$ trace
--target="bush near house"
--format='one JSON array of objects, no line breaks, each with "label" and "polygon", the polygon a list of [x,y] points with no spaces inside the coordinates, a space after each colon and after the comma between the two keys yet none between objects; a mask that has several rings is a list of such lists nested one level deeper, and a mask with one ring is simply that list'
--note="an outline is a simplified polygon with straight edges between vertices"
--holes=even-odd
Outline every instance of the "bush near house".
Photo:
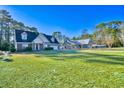
[{"label": "bush near house", "polygon": [[54,50],[53,47],[48,47],[43,50]]},{"label": "bush near house", "polygon": [[14,44],[11,44],[10,51],[12,52],[16,52],[16,50]]},{"label": "bush near house", "polygon": [[0,50],[5,51],[9,51],[10,44],[8,42],[4,41],[1,43]]},{"label": "bush near house", "polygon": [[32,51],[32,47],[26,47],[24,51],[31,52]]},{"label": "bush near house", "polygon": [[2,51],[6,51],[15,52],[16,50],[14,44],[9,44],[8,42],[4,41],[3,41],[0,47],[1,52]]}]

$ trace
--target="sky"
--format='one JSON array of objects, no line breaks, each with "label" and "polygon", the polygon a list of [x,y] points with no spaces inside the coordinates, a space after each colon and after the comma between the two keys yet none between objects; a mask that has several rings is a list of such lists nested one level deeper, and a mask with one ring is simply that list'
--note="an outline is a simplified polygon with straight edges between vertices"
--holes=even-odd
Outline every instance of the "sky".
[{"label": "sky", "polygon": [[76,5],[54,6],[50,5],[46,6],[40,5],[41,6],[35,5],[30,6],[18,5],[14,6],[10,5],[12,6],[0,6],[0,9],[5,9],[9,11],[12,16],[12,18],[16,19],[16,20],[24,23],[25,25],[37,27],[39,32],[40,32],[48,34],[53,34],[51,33],[55,31],[59,31],[63,34],[69,37],[77,36],[81,35],[83,29],[88,29],[89,34],[90,33],[93,33],[95,30],[95,26],[100,23],[105,22],[107,22],[115,20],[119,20],[124,21],[124,6],[115,5],[111,6],[105,5],[81,5],[83,6]]}]

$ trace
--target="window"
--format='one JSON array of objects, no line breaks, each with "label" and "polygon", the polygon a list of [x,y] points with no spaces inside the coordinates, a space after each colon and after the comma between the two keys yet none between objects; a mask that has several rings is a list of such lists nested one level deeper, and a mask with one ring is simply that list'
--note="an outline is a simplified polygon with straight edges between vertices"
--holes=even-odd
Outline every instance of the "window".
[{"label": "window", "polygon": [[23,48],[27,48],[28,46],[28,44],[22,44]]},{"label": "window", "polygon": [[54,37],[51,38],[52,42],[54,42],[55,41]]},{"label": "window", "polygon": [[20,35],[22,36],[22,40],[27,40],[27,34],[28,33],[24,32]]}]

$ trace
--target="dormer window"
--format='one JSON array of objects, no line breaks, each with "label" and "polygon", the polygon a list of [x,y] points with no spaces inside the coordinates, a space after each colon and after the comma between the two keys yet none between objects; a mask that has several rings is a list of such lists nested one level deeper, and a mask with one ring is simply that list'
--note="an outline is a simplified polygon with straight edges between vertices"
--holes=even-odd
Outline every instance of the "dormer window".
[{"label": "dormer window", "polygon": [[53,43],[55,40],[55,38],[53,37],[51,39]]},{"label": "dormer window", "polygon": [[22,40],[27,40],[27,34],[28,33],[24,32],[21,34]]}]

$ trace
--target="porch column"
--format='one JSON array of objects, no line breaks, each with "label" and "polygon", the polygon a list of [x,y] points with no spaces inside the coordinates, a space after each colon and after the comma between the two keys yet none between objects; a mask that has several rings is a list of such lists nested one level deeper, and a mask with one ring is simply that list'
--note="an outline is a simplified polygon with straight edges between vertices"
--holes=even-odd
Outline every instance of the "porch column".
[{"label": "porch column", "polygon": [[38,42],[38,50],[40,50],[40,44]]},{"label": "porch column", "polygon": [[33,50],[36,50],[36,46],[34,42],[32,45],[33,46]]}]

